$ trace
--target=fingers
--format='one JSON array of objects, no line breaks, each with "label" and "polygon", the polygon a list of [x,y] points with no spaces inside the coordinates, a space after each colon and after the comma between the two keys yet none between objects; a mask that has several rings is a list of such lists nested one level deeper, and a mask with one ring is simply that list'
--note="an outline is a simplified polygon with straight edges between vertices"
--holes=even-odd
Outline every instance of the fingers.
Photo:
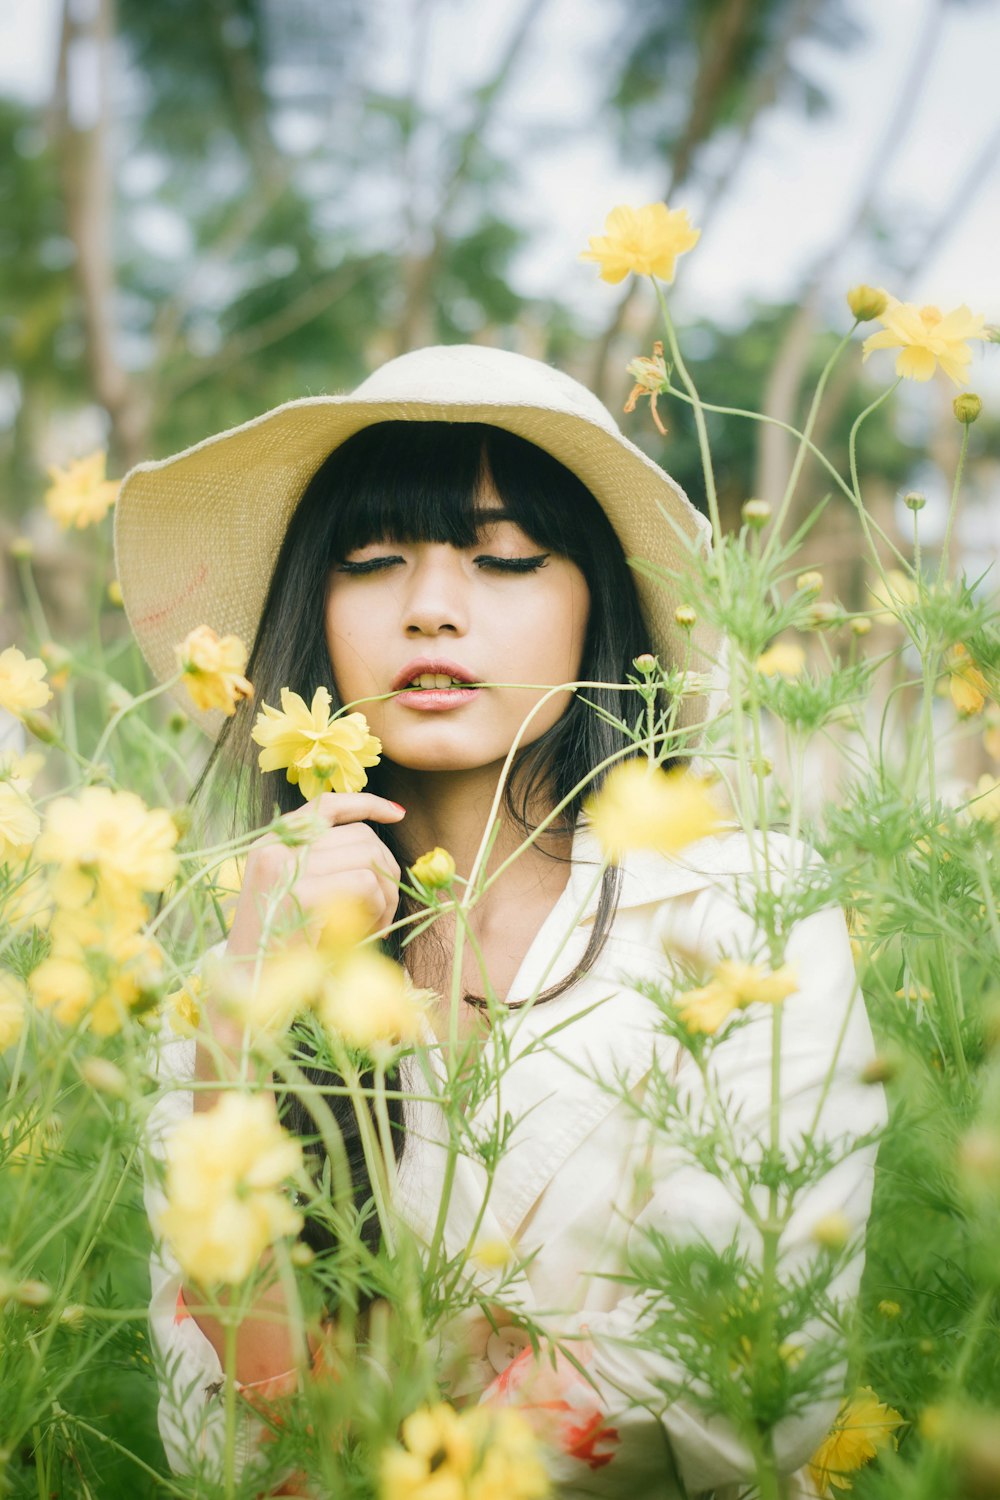
[{"label": "fingers", "polygon": [[389,799],[370,793],[325,793],[309,802],[301,811],[308,809],[315,811],[332,826],[363,821],[398,822],[405,814],[405,808]]}]

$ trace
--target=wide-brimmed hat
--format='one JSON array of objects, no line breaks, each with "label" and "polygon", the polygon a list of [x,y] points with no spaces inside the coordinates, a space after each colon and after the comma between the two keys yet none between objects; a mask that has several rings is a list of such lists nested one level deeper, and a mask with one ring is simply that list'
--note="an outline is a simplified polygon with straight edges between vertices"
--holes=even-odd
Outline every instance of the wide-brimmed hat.
[{"label": "wide-brimmed hat", "polygon": [[[669,475],[624,436],[603,404],[578,381],[539,361],[507,351],[471,345],[425,347],[390,360],[349,394],[298,398],[163,460],[139,464],[124,479],[116,507],[115,538],[118,574],[129,623],[154,674],[163,680],[177,672],[175,648],[194,627],[207,624],[220,635],[234,633],[249,646],[255,638],[271,574],[289,521],[311,477],[331,451],[361,429],[382,421],[484,422],[513,432],[548,452],[583,481],[607,514],[627,556],[683,573],[691,566],[690,549],[710,546],[710,525]],[[677,593],[640,572],[635,577],[652,650],[664,664],[688,661],[694,672],[708,669],[718,646],[714,633],[698,625],[693,633],[676,623]],[[706,717],[707,697],[697,694],[684,699],[682,722],[693,724]],[[187,709],[212,736],[223,720],[218,711],[197,712]]]}]

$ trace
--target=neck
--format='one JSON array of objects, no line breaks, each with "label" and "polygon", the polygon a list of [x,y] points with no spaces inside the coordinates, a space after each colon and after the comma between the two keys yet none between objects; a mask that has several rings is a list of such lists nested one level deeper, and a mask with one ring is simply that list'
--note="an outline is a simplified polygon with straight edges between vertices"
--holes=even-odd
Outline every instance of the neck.
[{"label": "neck", "polygon": [[[413,771],[384,761],[383,793],[405,806],[407,813],[399,831],[413,858],[437,846],[445,848],[455,861],[457,875],[468,881],[482,842],[499,779],[499,767],[487,767],[466,771],[429,772]],[[546,831],[506,869],[491,889],[491,896],[511,901],[543,887],[563,888],[567,872],[562,860],[570,856],[572,834]],[[491,876],[522,843],[527,835],[506,816],[502,799],[498,811],[501,826],[481,873]],[[529,803],[528,818],[536,826],[551,808],[551,802]],[[550,854],[561,856],[560,860],[549,859]]]}]

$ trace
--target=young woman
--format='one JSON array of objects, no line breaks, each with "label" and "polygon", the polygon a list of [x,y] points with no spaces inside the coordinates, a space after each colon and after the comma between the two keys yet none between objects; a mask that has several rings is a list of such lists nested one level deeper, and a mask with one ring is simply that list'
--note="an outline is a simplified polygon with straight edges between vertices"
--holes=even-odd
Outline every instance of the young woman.
[{"label": "young woman", "polygon": [[[687,1378],[679,1352],[644,1336],[651,1301],[619,1279],[650,1232],[761,1256],[760,1238],[728,1185],[665,1135],[644,1129],[639,1102],[668,1078],[707,1130],[706,1080],[664,1028],[645,984],[678,988],[680,967],[762,959],[762,934],[748,909],[747,884],[764,846],[742,833],[706,837],[673,859],[649,850],[609,865],[582,809],[612,759],[631,753],[616,719],[635,724],[645,707],[626,685],[640,654],[703,669],[717,642],[678,626],[668,577],[630,569],[628,557],[679,571],[704,536],[705,524],[667,475],[624,438],[606,409],[574,381],[538,362],[500,351],[461,346],[421,350],[388,363],[352,395],[294,403],[127,478],[117,509],[118,566],[131,623],[155,672],[171,673],[174,644],[199,623],[255,641],[248,669],[260,704],[327,685],[336,705],[360,705],[383,750],[364,791],[315,798],[320,829],[303,851],[268,835],[251,848],[227,948],[235,963],[257,954],[268,899],[310,918],[344,893],[365,898],[371,926],[419,986],[448,997],[456,928],[447,915],[403,947],[412,904],[398,888],[417,855],[442,845],[465,879],[479,863],[504,764],[518,739],[484,872],[497,875],[470,913],[457,1018],[443,999],[428,1011],[426,1047],[401,1070],[417,1098],[395,1105],[395,1219],[424,1250],[433,1240],[443,1192],[449,1195],[443,1248],[457,1256],[470,1239],[507,1245],[519,1271],[479,1269],[466,1313],[442,1334],[441,1389],[455,1403],[505,1403],[547,1413],[551,1473],[560,1495],[741,1494],[754,1461],[730,1424],[679,1393]],[[829,1171],[803,1195],[780,1243],[789,1276],[811,1260],[813,1226],[833,1213],[856,1250],[869,1209],[873,1148],[857,1143],[882,1122],[881,1096],[859,1080],[872,1048],[841,911],[828,905],[793,926],[784,959],[797,967],[798,989],[784,1002],[781,1035],[782,1141],[790,1151],[806,1131],[829,1146]],[[164,1370],[161,1427],[171,1466],[183,1472],[220,1445],[223,1329],[212,1317],[187,1313],[179,1267],[164,1244],[153,1255],[152,1323]],[[490,1181],[472,1150],[448,1165],[448,1131],[432,1093],[444,1075],[446,1048],[488,1035],[487,987],[511,1039],[500,1104],[513,1123]],[[749,1159],[760,1157],[772,1100],[772,1006],[755,1005],[712,1053],[712,1081]],[[278,1393],[295,1359],[277,1283],[262,1295],[238,1334],[236,1376],[242,1387]],[[217,1102],[218,1054],[190,1039],[168,1039],[160,1051],[165,1090],[153,1124],[157,1143],[177,1119]],[[218,752],[241,781],[253,824],[296,815],[304,799],[280,777],[261,778],[245,709],[226,724]],[[836,1379],[775,1431],[780,1471],[796,1471],[824,1436],[838,1405]],[[809,851],[769,833],[767,858],[801,887]],[[855,1295],[863,1258],[856,1252],[839,1267],[828,1290],[833,1304]],[[207,996],[206,1022],[223,1048],[238,1052],[237,1028]],[[348,1108],[341,1109],[359,1203],[370,1191]],[[708,704],[685,696],[673,722],[698,723]],[[151,1180],[147,1201],[155,1222],[163,1196]],[[306,1134],[313,1124],[302,1108],[288,1117]],[[244,1458],[252,1458],[256,1434],[246,1426]],[[469,1107],[498,1114],[495,1098]],[[322,1248],[321,1224],[305,1231]]]}]

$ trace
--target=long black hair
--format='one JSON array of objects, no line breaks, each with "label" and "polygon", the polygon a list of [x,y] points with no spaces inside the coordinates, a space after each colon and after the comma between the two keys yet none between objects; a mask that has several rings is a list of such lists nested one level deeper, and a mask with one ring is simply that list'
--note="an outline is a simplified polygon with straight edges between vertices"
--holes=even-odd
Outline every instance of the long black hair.
[{"label": "long black hair", "polygon": [[[623,549],[604,511],[581,480],[547,452],[507,430],[481,423],[387,421],[364,428],[335,449],[312,476],[291,519],[276,562],[247,669],[259,702],[275,703],[286,685],[309,700],[318,685],[325,685],[339,708],[325,634],[325,601],[330,569],[353,550],[374,541],[435,542],[466,548],[477,542],[476,506],[488,478],[510,516],[537,544],[576,563],[587,582],[591,603],[579,678],[620,685],[634,672],[633,660],[652,646]],[[626,720],[639,718],[640,699],[599,687],[578,691],[558,721],[518,753],[504,791],[504,814],[524,831],[533,829],[528,812],[539,792],[549,807],[570,798],[555,831],[572,832],[585,794],[598,789],[601,773],[583,790],[570,795],[604,759],[627,744],[627,738],[594,707]],[[249,714],[228,718],[206,773],[217,759],[235,775],[238,807],[250,828],[303,804],[298,787],[258,772]],[[589,944],[572,973],[538,997],[537,1004],[560,994],[593,966],[606,941],[617,905],[620,872],[612,866],[605,873]],[[330,1108],[342,1132],[359,1208],[370,1194],[353,1107],[345,1096],[329,1095]],[[422,851],[405,847],[405,827],[378,824],[377,832],[404,871]],[[289,1093],[282,1102],[286,1123],[302,1135],[315,1134],[315,1122],[301,1101]],[[389,1101],[398,1158],[404,1142],[401,1100]],[[314,1221],[304,1233],[314,1247],[330,1246],[329,1232]],[[339,1081],[326,1070],[304,1068],[311,1081],[325,1087]],[[370,1247],[378,1243],[378,1222],[371,1214],[361,1232]],[[386,939],[385,950],[402,960],[402,931]],[[377,766],[370,771],[368,789],[380,794],[384,772]],[[415,909],[402,893],[396,920]]]}]

